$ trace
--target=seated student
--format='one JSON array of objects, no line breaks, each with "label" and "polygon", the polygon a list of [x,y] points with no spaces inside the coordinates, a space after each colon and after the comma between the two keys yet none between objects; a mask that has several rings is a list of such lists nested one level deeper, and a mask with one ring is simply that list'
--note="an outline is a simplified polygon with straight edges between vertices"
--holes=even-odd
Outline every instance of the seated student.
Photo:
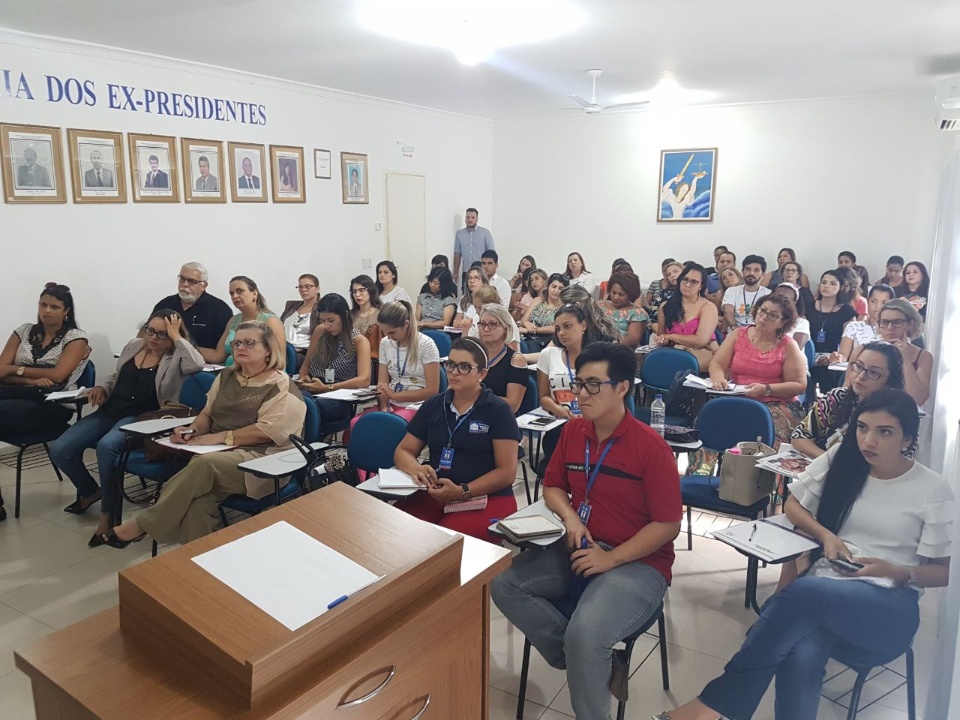
[{"label": "seated student", "polygon": [[372,361],[375,365],[378,361],[377,354],[381,338],[377,317],[382,304],[373,279],[367,275],[358,275],[350,281],[351,317],[353,328],[357,333],[365,336],[371,349]]},{"label": "seated student", "polygon": [[560,295],[561,291],[569,285],[569,281],[558,272],[550,275],[544,288],[541,292],[539,298],[535,299],[525,312],[520,321],[520,325],[527,338],[528,346],[526,352],[537,352],[549,343],[554,333],[554,314],[563,304]]},{"label": "seated student", "polygon": [[[629,262],[622,258],[618,258],[613,261],[611,268],[610,275],[620,271],[636,274]],[[602,280],[599,287],[600,298],[607,298],[608,292],[608,280]],[[642,291],[637,301],[638,307],[643,308],[643,295]],[[638,277],[638,283],[640,282]]]},{"label": "seated student", "polygon": [[489,284],[497,290],[500,299],[500,303],[505,307],[509,308],[512,296],[511,288],[509,282],[504,278],[498,275],[499,259],[498,253],[495,250],[489,249],[483,252],[481,256],[481,266],[485,275],[488,279]]},{"label": "seated student", "polygon": [[[469,267],[465,274],[467,288],[459,302],[459,311],[456,321],[452,324],[465,333],[469,331],[476,318],[476,309],[472,294],[482,286],[489,286],[489,280],[479,265]],[[499,302],[499,292],[497,298]]]},{"label": "seated student", "polygon": [[240,312],[234,315],[224,330],[214,352],[202,353],[208,362],[221,363],[229,367],[234,364],[233,351],[235,346],[233,342],[240,324],[254,322],[264,323],[273,333],[279,347],[286,353],[286,341],[283,324],[269,308],[265,298],[260,292],[255,281],[246,276],[236,276],[230,280],[229,291],[232,303]]},{"label": "seated student", "polygon": [[588,324],[599,332],[599,339],[610,342],[616,342],[619,336],[619,332],[611,320],[604,312],[599,302],[587,290],[584,286],[572,284],[560,291],[560,299],[566,305],[573,305],[581,309],[587,317]]},{"label": "seated student", "polygon": [[[493,286],[482,286],[472,293],[473,304],[474,308],[474,315],[477,320],[472,322],[465,336],[477,339],[480,337],[480,329],[478,326],[480,309],[486,305],[495,304],[500,304],[500,296]],[[508,312],[509,322],[509,327],[508,331],[511,338],[507,343],[510,348],[519,352],[520,349],[519,344],[520,333],[515,321],[510,317]]]},{"label": "seated student", "polygon": [[796,320],[792,328],[787,331],[786,335],[792,338],[802,351],[810,337],[810,325],[805,316],[805,308],[799,287],[791,283],[784,282],[775,287],[772,294],[779,295],[789,301],[794,307],[796,315]]},{"label": "seated student", "polygon": [[431,260],[431,269],[439,267],[443,267],[449,270],[449,258],[445,255],[439,254],[434,256]]},{"label": "seated student", "polygon": [[319,279],[315,275],[309,274],[299,276],[297,288],[301,299],[288,301],[280,317],[285,332],[286,340],[292,344],[297,352],[298,358],[301,364],[311,341],[311,337],[318,323],[315,310],[320,291]]},{"label": "seated student", "polygon": [[866,316],[868,312],[868,304],[866,299],[860,291],[860,277],[855,270],[849,267],[840,267],[838,269],[845,281],[845,286],[848,292],[850,298],[849,303],[854,309],[856,313],[855,320],[863,320]]},{"label": "seated student", "polygon": [[236,448],[193,457],[186,467],[165,483],[157,503],[102,535],[103,543],[116,548],[123,548],[148,534],[158,542],[187,543],[212,532],[219,521],[218,504],[231,495],[242,494],[258,499],[273,492],[273,481],[246,476],[238,467],[240,463],[292,447],[288,436],[302,433],[306,409],[303,396],[292,380],[284,371],[285,351],[272,330],[264,322],[252,321],[240,324],[233,339],[235,364],[218,375],[208,393],[206,407],[189,427],[177,428],[171,437],[173,443],[204,445],[224,444]]},{"label": "seated student", "polygon": [[658,325],[664,331],[656,336],[655,343],[661,347],[674,347],[691,353],[697,360],[701,371],[705,371],[718,347],[715,336],[718,319],[717,309],[714,304],[705,299],[704,272],[702,267],[694,263],[685,267],[678,277],[679,293],[675,294],[660,307]]},{"label": "seated student", "polygon": [[548,275],[543,269],[528,269],[522,282],[522,288],[514,308],[510,310],[511,314],[519,324],[527,314],[530,307],[541,298],[542,293],[548,284]]},{"label": "seated student", "polygon": [[728,381],[748,387],[745,396],[764,403],[772,415],[777,443],[787,442],[794,428],[803,416],[802,409],[795,399],[806,390],[807,367],[805,358],[799,347],[787,334],[796,321],[796,310],[790,301],[778,294],[772,294],[760,299],[753,309],[754,324],[744,328],[733,328],[709,364],[710,379],[715,390],[728,389]]},{"label": "seated student", "polygon": [[904,282],[899,296],[911,303],[918,311],[921,317],[925,320],[930,288],[930,278],[926,267],[922,262],[910,261],[904,268]]},{"label": "seated student", "polygon": [[[734,267],[723,267],[719,272],[719,284],[716,292],[712,293],[708,291],[705,296],[709,300],[715,304],[720,312],[724,294],[731,288],[743,285],[743,277],[740,271]],[[718,329],[723,329],[723,319],[721,314],[719,317]]]},{"label": "seated student", "polygon": [[[47,282],[39,297],[37,322],[23,324],[14,330],[0,354],[0,436],[37,433],[65,425],[70,419],[72,412],[70,407],[53,402],[45,402],[41,390],[73,390],[86,365],[90,350],[86,333],[78,328],[73,297],[68,286]],[[7,517],[0,493],[0,522]]]},{"label": "seated student", "polygon": [[642,341],[649,319],[645,312],[634,304],[641,294],[640,281],[634,273],[625,271],[617,271],[610,276],[606,298],[600,307],[619,333],[619,342],[635,349]]},{"label": "seated student", "polygon": [[578,252],[573,252],[568,255],[565,275],[569,281],[571,285],[580,285],[584,286],[587,292],[592,295],[597,288],[597,281],[594,275],[587,270],[583,256]]},{"label": "seated student", "polygon": [[188,262],[181,267],[178,276],[178,292],[159,301],[153,308],[153,314],[163,309],[173,310],[183,318],[184,324],[193,342],[207,362],[221,362],[215,359],[220,355],[217,351],[218,343],[232,315],[230,308],[224,301],[206,292],[208,281],[208,272],[205,266],[198,262]]},{"label": "seated student", "polygon": [[753,316],[753,308],[761,298],[771,293],[770,289],[761,285],[761,280],[766,269],[766,262],[764,258],[758,255],[748,255],[743,259],[742,270],[744,284],[727,290],[724,295],[721,306],[726,328],[745,327],[751,323]]},{"label": "seated student", "polygon": [[379,263],[376,268],[377,278],[376,286],[382,303],[386,304],[390,302],[401,300],[412,304],[413,302],[408,292],[403,288],[398,286],[398,273],[396,265],[387,259]]},{"label": "seated student", "polygon": [[720,267],[718,267],[721,256],[725,253],[729,252],[729,248],[724,245],[719,245],[714,248],[713,252],[714,266],[710,267],[704,267],[708,277],[708,287],[709,285],[709,277],[719,273]]},{"label": "seated student", "polygon": [[839,348],[839,352],[842,357],[849,358],[855,347],[876,341],[880,338],[879,329],[877,325],[880,311],[884,305],[895,297],[895,292],[890,286],[879,284],[871,287],[867,300],[868,307],[866,317],[861,320],[852,320],[845,324]]},{"label": "seated student", "polygon": [[791,248],[784,247],[778,252],[777,259],[777,269],[764,274],[761,284],[766,287],[772,290],[784,282],[789,282],[800,287],[809,287],[809,281],[806,275],[800,270],[792,280],[784,275],[785,266],[789,263],[796,264],[796,252]]},{"label": "seated student", "polygon": [[[923,321],[915,307],[904,298],[897,298],[886,303],[881,310],[877,324],[879,328],[881,339],[897,348],[903,359],[904,390],[912,396],[918,405],[922,405],[929,399],[933,362],[933,357],[930,352],[915,345],[911,341],[923,334]],[[851,362],[858,360],[863,346],[859,350],[855,348],[850,357]]]},{"label": "seated student", "polygon": [[[505,402],[482,384],[486,374],[487,357],[481,344],[471,338],[460,338],[453,342],[448,360],[444,363],[450,386],[447,392],[427,399],[408,425],[407,433],[394,453],[395,466],[415,479],[427,489],[396,503],[395,507],[421,519],[487,541],[491,519],[505,517],[515,512],[517,507],[512,485],[516,477],[520,432],[512,411]],[[486,509],[444,514],[445,505],[487,495]],[[418,458],[425,447],[429,450],[428,463],[422,465]]]},{"label": "seated student", "polygon": [[[87,399],[91,406],[100,409],[81,418],[49,446],[51,460],[76,486],[80,497],[63,510],[80,516],[99,499],[101,503],[100,521],[88,544],[93,548],[103,544],[101,535],[111,528],[120,510],[120,500],[115,479],[118,463],[127,438],[118,428],[136,421],[140,414],[156,410],[167,401],[179,401],[181,387],[186,376],[200,372],[204,366],[204,359],[192,344],[179,314],[172,310],[162,309],[152,314],[143,327],[144,339],[132,339],[124,348],[117,362],[116,372],[90,390]],[[100,485],[91,475],[84,462],[83,455],[88,447],[95,447]]]},{"label": "seated student", "polygon": [[504,399],[514,413],[518,411],[526,391],[528,374],[526,361],[522,355],[509,346],[518,339],[509,314],[500,304],[486,304],[481,307],[478,320],[479,338],[484,347],[488,358],[486,375],[483,380],[483,385],[491,390],[496,395]]},{"label": "seated student", "polygon": [[[359,389],[369,387],[371,379],[371,348],[366,336],[355,331],[347,302],[335,292],[323,296],[317,304],[316,310],[319,320],[304,361],[299,371],[300,377],[298,383],[302,390],[317,395],[340,389]],[[321,425],[345,419],[350,415],[351,406],[347,403],[317,396]]]},{"label": "seated student", "polygon": [[659,329],[656,324],[660,306],[676,293],[677,287],[677,279],[685,266],[671,259],[666,259],[662,265],[663,279],[652,282],[647,291],[645,301],[645,310],[653,322],[651,330],[658,333]]},{"label": "seated student", "polygon": [[603,340],[600,330],[591,324],[583,310],[575,305],[564,305],[555,313],[554,324],[555,336],[552,344],[540,352],[537,367],[537,378],[541,407],[555,417],[571,419],[579,415],[579,406],[570,384],[573,380],[576,359],[587,344]]},{"label": "seated student", "polygon": [[886,285],[894,289],[894,291],[899,293],[902,288],[904,280],[903,276],[905,261],[903,257],[898,255],[894,255],[889,257],[886,263],[886,273],[878,284]]},{"label": "seated student", "polygon": [[[814,460],[792,486],[784,508],[789,521],[823,545],[811,570],[769,599],[740,649],[726,665],[722,675],[708,683],[697,699],[655,718],[674,720],[715,720],[719,717],[752,718],[772,679],[776,677],[775,716],[795,720],[816,720],[825,667],[830,657],[868,667],[888,662],[907,651],[919,626],[918,600],[923,588],[948,585],[954,499],[946,479],[904,455],[913,444],[920,426],[915,401],[900,390],[879,390],[862,402],[851,420],[851,428],[837,449]],[[833,567],[830,559],[854,559],[864,567],[853,573]]]},{"label": "seated student", "polygon": [[855,317],[855,310],[849,305],[850,295],[844,283],[844,276],[837,270],[827,270],[821,277],[816,301],[812,307],[807,307],[807,315],[811,328],[811,334],[815,348],[815,364],[810,370],[812,379],[818,383],[821,392],[826,392],[842,382],[842,373],[829,370],[829,365],[847,360],[838,352],[844,325]]},{"label": "seated student", "polygon": [[723,271],[728,268],[735,270],[740,278],[740,284],[742,284],[742,276],[736,269],[736,255],[731,251],[724,249],[719,255],[715,257],[715,271],[707,276],[707,289],[706,293],[707,297],[719,307],[722,301],[723,290],[722,277]]},{"label": "seated student", "polygon": [[843,251],[838,255],[837,268],[849,268],[856,272],[860,280],[860,289],[861,293],[866,293],[870,285],[869,273],[865,268],[857,264],[857,259],[854,253],[850,251]]},{"label": "seated student", "polygon": [[524,293],[527,290],[525,274],[529,271],[537,270],[536,260],[530,255],[524,255],[519,262],[517,270],[511,278],[509,282],[511,289],[515,292],[519,290]]},{"label": "seated student", "polygon": [[418,325],[424,328],[442,329],[452,325],[457,310],[456,291],[456,286],[450,273],[446,268],[440,267],[431,270],[427,278],[427,290],[419,295],[416,309]]},{"label": "seated student", "polygon": [[670,581],[674,555],[673,541],[680,529],[682,510],[675,458],[664,440],[625,410],[625,398],[632,392],[636,365],[635,353],[623,344],[592,343],[578,355],[572,388],[581,403],[583,418],[568,422],[546,471],[543,496],[548,507],[559,516],[566,530],[565,538],[544,549],[533,549],[515,556],[511,567],[491,582],[491,597],[499,609],[529,640],[551,666],[566,670],[573,710],[581,720],[609,719],[610,691],[625,692],[627,669],[612,647],[646,623],[659,606]]},{"label": "seated student", "polygon": [[784,281],[799,287],[799,293],[804,307],[807,311],[814,306],[815,301],[812,293],[809,287],[809,281],[806,274],[800,264],[794,261],[791,261],[784,264],[781,270]]}]

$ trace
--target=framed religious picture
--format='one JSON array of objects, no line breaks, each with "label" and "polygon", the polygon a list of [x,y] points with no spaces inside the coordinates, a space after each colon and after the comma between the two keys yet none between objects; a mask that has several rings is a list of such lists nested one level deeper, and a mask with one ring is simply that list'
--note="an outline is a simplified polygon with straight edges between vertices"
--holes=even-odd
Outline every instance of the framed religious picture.
[{"label": "framed religious picture", "polygon": [[229,142],[228,147],[229,164],[231,169],[231,194],[233,202],[267,202],[266,185],[266,157],[264,145]]},{"label": "framed religious picture", "polygon": [[122,133],[67,129],[67,135],[71,172],[73,199],[77,204],[98,203],[125,203],[127,199],[126,192],[126,176],[124,164]]},{"label": "framed religious picture", "polygon": [[363,154],[341,152],[342,200],[343,204],[369,204],[368,187],[368,177],[367,155]]},{"label": "framed religious picture", "polygon": [[273,202],[277,203],[286,202],[301,203],[305,202],[304,171],[304,153],[303,148],[295,147],[270,145]]},{"label": "framed religious picture", "polygon": [[179,177],[177,161],[176,141],[174,137],[128,133],[129,154],[131,166],[131,181],[134,202],[176,203],[180,202],[179,191]]},{"label": "framed religious picture", "polygon": [[314,149],[315,171],[315,178],[322,179],[332,179],[332,154],[330,150],[320,149]]},{"label": "framed religious picture", "polygon": [[700,149],[666,150],[661,151],[659,182],[658,222],[712,222],[713,216],[718,148],[702,148]]},{"label": "framed religious picture", "polygon": [[225,179],[223,169],[223,144],[217,141],[181,138],[181,158],[184,181],[184,198],[187,203],[226,203]]},{"label": "framed religious picture", "polygon": [[0,152],[2,150],[4,199],[6,203],[66,203],[66,192],[61,151],[61,128],[37,126],[2,124],[0,128]]}]

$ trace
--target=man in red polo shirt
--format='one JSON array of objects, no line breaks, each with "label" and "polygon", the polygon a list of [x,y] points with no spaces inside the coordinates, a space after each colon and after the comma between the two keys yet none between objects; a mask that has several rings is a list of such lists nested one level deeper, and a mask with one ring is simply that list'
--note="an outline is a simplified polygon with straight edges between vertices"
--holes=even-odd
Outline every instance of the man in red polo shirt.
[{"label": "man in red polo shirt", "polygon": [[670,580],[674,558],[673,539],[679,534],[682,506],[676,463],[672,451],[658,434],[625,411],[624,399],[632,391],[636,365],[635,353],[625,345],[600,342],[589,344],[576,359],[576,376],[571,387],[577,394],[583,418],[568,421],[545,474],[544,501],[563,521],[567,536],[548,548],[520,553],[509,569],[493,581],[491,593],[496,606],[523,632],[553,668],[566,669],[572,704],[578,720],[610,720],[611,688],[622,692],[620,672],[612,683],[613,645],[642,626],[657,611]]}]

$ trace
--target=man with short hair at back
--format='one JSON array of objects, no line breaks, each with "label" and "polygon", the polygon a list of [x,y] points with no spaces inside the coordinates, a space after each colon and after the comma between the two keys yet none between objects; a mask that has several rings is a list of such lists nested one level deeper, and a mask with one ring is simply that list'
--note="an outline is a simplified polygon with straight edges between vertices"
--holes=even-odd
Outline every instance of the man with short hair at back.
[{"label": "man with short hair at back", "polygon": [[726,267],[735,267],[736,263],[736,255],[728,250],[724,250],[717,258],[715,262],[716,264],[715,272],[707,276],[707,294],[716,294],[720,289],[720,274]]},{"label": "man with short hair at back", "polygon": [[729,288],[725,291],[722,303],[723,316],[728,330],[737,327],[745,327],[753,323],[752,310],[759,300],[771,293],[771,289],[763,287],[760,283],[766,268],[766,260],[761,256],[752,254],[743,258],[742,269],[744,284],[739,286]]},{"label": "man with short hair at back", "polygon": [[155,305],[153,312],[163,309],[169,309],[180,313],[186,326],[189,330],[192,341],[207,362],[213,361],[220,338],[233,313],[228,305],[220,299],[206,292],[208,272],[205,266],[198,262],[188,262],[182,266],[178,275],[178,293],[164,298]]},{"label": "man with short hair at back", "polygon": [[498,268],[498,253],[494,250],[490,249],[483,252],[481,256],[481,266],[484,273],[487,277],[490,285],[496,289],[500,297],[501,303],[505,308],[509,308],[511,296],[511,289],[508,281],[497,274]]},{"label": "man with short hair at back", "polygon": [[[481,260],[482,253],[486,250],[495,250],[494,240],[489,230],[478,225],[478,209],[470,207],[465,212],[465,228],[458,230],[455,236],[453,276],[455,281],[460,281],[462,291],[466,293],[466,273],[473,263]],[[464,270],[461,275],[461,262]]]},{"label": "man with short hair at back", "polygon": [[727,245],[719,245],[713,249],[714,266],[705,268],[705,271],[708,275],[719,272],[719,268],[717,265],[721,254],[728,251]]},{"label": "man with short hair at back", "polygon": [[561,518],[566,534],[548,548],[531,549],[516,556],[511,567],[492,582],[491,595],[498,608],[524,634],[553,668],[566,669],[572,704],[577,720],[610,720],[610,692],[620,698],[626,689],[627,669],[623,651],[613,652],[614,645],[646,624],[659,608],[670,580],[674,556],[673,540],[679,533],[682,509],[675,459],[668,445],[656,432],[633,417],[625,408],[625,399],[632,391],[637,359],[631,347],[597,341],[586,346],[575,361],[576,375],[570,386],[576,394],[582,416],[566,423],[545,475],[543,496],[547,506]]}]

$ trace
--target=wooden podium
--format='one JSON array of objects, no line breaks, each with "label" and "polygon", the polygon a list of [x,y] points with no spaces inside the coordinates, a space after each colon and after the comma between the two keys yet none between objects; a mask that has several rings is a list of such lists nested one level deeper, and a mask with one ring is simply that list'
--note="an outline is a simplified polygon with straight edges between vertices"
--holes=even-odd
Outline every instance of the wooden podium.
[{"label": "wooden podium", "polygon": [[[110,719],[137,720],[213,719],[480,720],[488,717],[489,651],[489,581],[509,565],[509,550],[451,533],[413,518],[344,484],[335,484],[119,573],[120,605],[46,637],[16,655],[17,667],[31,677],[37,720]],[[283,519],[383,578],[293,632],[192,562],[191,558]]]}]

